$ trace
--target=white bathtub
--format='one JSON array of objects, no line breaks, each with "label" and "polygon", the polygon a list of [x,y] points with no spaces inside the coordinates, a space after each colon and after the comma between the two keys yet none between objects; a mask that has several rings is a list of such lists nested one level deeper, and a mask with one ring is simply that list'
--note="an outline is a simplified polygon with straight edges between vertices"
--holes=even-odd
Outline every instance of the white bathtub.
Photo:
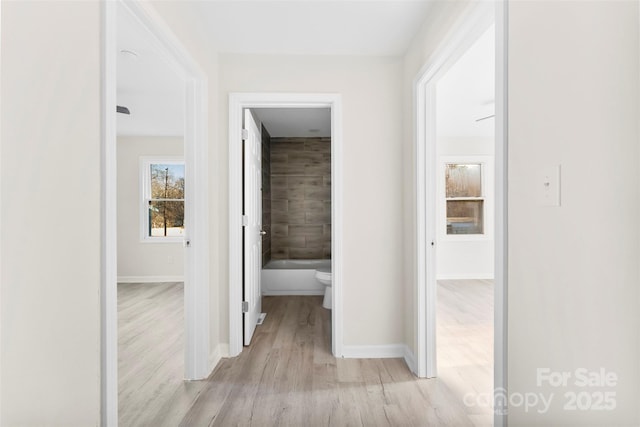
[{"label": "white bathtub", "polygon": [[331,267],[331,260],[273,260],[268,262],[262,270],[261,277],[261,289],[263,295],[324,295],[324,286],[315,279],[315,270],[322,267]]}]

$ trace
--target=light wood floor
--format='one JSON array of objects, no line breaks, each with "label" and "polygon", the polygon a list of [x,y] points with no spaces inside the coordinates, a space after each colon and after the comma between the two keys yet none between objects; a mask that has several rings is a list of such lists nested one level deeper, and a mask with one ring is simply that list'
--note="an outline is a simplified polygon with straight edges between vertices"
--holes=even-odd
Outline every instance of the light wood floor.
[{"label": "light wood floor", "polygon": [[[493,396],[493,323],[494,305],[493,282],[488,280],[444,280],[438,282],[437,325],[437,355],[438,379],[444,382],[455,394],[463,399],[466,394],[470,394],[470,399],[476,396]],[[478,426],[492,426],[492,408],[488,407],[467,408],[470,419]]]},{"label": "light wood floor", "polygon": [[159,412],[175,393],[182,394],[190,385],[183,382],[184,374],[184,344],[183,340],[184,322],[183,312],[184,296],[182,283],[147,283],[143,284],[118,284],[118,357],[119,425],[123,427],[128,426],[149,425],[149,417]]},{"label": "light wood floor", "polygon": [[[146,321],[134,321],[133,307],[161,310],[163,303],[150,301],[181,296],[182,286],[167,286],[165,292],[145,284],[129,290],[130,285],[119,285],[119,303],[121,314],[128,311],[130,317],[120,320],[120,426],[129,426],[345,426],[349,425],[376,426],[463,426],[482,425],[491,418],[477,408],[467,408],[461,398],[469,388],[465,382],[481,388],[485,372],[461,368],[458,362],[449,367],[440,360],[440,379],[418,380],[408,369],[402,359],[336,359],[330,353],[330,312],[321,307],[322,297],[263,297],[263,311],[268,314],[264,324],[257,327],[252,343],[236,358],[223,359],[207,381],[182,382],[182,338],[163,340],[160,333],[150,333],[157,325],[149,318],[164,319],[176,328],[172,334],[164,330],[171,338],[182,331],[182,312],[175,316],[175,306],[171,316],[180,318],[177,324],[162,315],[138,312]],[[141,351],[142,344],[137,342],[147,332],[164,343],[164,351]],[[445,308],[448,317],[471,321],[471,317],[458,315]],[[143,287],[155,289],[156,296],[143,297]],[[447,289],[443,295],[439,293],[441,309],[447,302]],[[442,347],[440,352],[447,352],[457,360],[453,348]],[[138,350],[121,353],[126,345],[136,346]],[[439,339],[444,346],[446,337],[439,328]],[[122,328],[127,326],[129,335],[123,336]],[[155,341],[150,338],[144,338],[150,345]],[[144,329],[133,333],[136,327]],[[450,325],[449,332],[457,329]],[[478,350],[485,358],[486,352]]]}]

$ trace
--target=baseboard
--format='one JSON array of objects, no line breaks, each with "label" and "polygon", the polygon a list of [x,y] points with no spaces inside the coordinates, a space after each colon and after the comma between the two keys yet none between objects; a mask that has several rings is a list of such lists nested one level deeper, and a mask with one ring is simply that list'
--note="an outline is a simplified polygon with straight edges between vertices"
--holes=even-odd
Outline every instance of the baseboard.
[{"label": "baseboard", "polygon": [[344,345],[342,355],[345,358],[404,358],[406,344],[390,344],[388,345],[372,345],[356,346]]},{"label": "baseboard", "polygon": [[219,344],[211,353],[209,357],[209,370],[211,374],[214,371],[220,361],[224,357],[229,357],[229,348],[228,344]]},{"label": "baseboard", "polygon": [[417,366],[414,354],[409,347],[405,344],[404,346],[403,344],[404,349],[404,353],[403,357],[405,361],[405,362],[411,371],[416,375],[417,375]]},{"label": "baseboard", "polygon": [[324,295],[324,290],[266,290],[261,294],[264,296],[284,296],[288,295],[291,296],[320,296]]},{"label": "baseboard", "polygon": [[475,280],[473,279],[480,280],[494,280],[494,276],[485,274],[453,274],[447,275],[449,274],[441,275],[437,275],[436,280]]},{"label": "baseboard", "polygon": [[117,283],[156,283],[179,282],[184,282],[184,276],[117,276]]}]

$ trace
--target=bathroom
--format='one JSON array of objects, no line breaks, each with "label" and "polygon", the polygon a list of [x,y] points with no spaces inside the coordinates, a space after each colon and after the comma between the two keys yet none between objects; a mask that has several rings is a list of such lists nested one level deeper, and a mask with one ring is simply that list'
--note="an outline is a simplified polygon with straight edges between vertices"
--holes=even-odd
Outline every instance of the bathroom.
[{"label": "bathroom", "polygon": [[328,313],[331,308],[331,225],[332,221],[331,150],[331,110],[327,108],[261,108],[251,110],[255,118],[261,123],[262,137],[262,257],[261,290],[263,297],[280,296],[317,296],[310,300],[321,304]]}]

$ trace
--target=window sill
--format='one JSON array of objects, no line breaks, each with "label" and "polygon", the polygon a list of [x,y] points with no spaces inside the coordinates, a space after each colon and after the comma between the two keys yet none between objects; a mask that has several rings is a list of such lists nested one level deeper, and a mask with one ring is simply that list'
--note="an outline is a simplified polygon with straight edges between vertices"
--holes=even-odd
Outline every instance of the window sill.
[{"label": "window sill", "polygon": [[493,236],[485,234],[480,235],[476,234],[459,234],[455,235],[444,235],[440,237],[440,242],[484,242],[493,240]]},{"label": "window sill", "polygon": [[161,244],[170,244],[172,243],[177,244],[177,243],[181,244],[183,243],[185,238],[183,237],[158,237],[154,238],[144,238],[140,239],[140,243],[148,244],[152,244],[156,243]]}]

